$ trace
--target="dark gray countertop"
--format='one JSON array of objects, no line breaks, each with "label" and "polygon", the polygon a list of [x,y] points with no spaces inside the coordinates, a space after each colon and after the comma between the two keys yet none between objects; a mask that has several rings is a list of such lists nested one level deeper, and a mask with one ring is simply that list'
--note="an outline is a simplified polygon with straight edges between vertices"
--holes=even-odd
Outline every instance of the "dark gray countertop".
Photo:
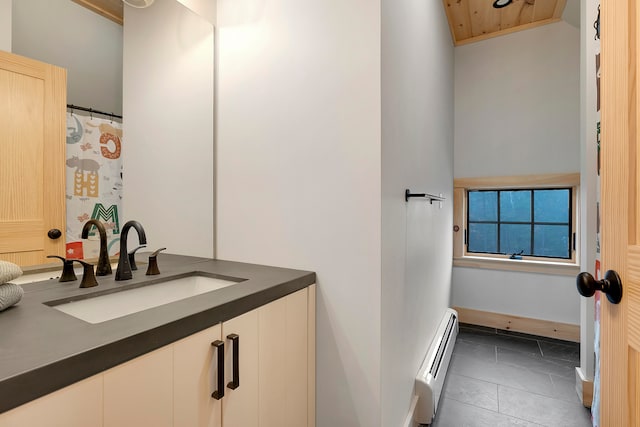
[{"label": "dark gray countertop", "polygon": [[[78,288],[80,281],[59,283],[56,279],[22,285],[26,293],[19,304],[0,313],[0,413],[10,409],[219,323],[227,320],[315,283],[315,273],[311,272],[274,267],[161,253],[157,258],[161,275],[145,276],[147,254],[137,254],[136,258],[140,269],[134,272],[133,280],[115,282],[114,275],[98,277],[99,287],[84,289]],[[246,280],[224,288],[97,324],[91,324],[61,312],[45,304],[50,301],[83,299],[90,294],[114,292],[125,287],[135,287],[194,272]]]}]

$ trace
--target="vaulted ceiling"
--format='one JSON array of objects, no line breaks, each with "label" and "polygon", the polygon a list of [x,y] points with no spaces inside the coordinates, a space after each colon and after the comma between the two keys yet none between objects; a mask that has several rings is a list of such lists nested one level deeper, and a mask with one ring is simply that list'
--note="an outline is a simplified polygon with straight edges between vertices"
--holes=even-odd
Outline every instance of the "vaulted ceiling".
[{"label": "vaulted ceiling", "polygon": [[[493,8],[494,0],[443,0],[444,6],[455,45],[461,45],[509,33],[559,21],[562,16],[567,0],[514,0],[506,6],[499,8]],[[122,25],[123,21],[123,5],[122,0],[72,0],[75,2],[97,13]],[[569,0],[577,4],[579,0]]]},{"label": "vaulted ceiling", "polygon": [[71,0],[115,22],[121,25],[123,24],[123,5],[122,0]]},{"label": "vaulted ceiling", "polygon": [[[559,21],[562,16],[567,0],[514,0],[505,6],[498,8],[494,7],[494,0],[443,0],[453,39],[456,46],[482,40],[489,38]],[[505,0],[501,3],[507,3]]]}]

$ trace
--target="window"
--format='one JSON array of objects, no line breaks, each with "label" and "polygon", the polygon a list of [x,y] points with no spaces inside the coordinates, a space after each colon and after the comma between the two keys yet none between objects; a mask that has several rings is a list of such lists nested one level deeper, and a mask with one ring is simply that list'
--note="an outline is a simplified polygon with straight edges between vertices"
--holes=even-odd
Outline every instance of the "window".
[{"label": "window", "polygon": [[578,200],[580,175],[576,173],[562,174],[472,178],[458,178],[454,180],[454,193],[453,262],[455,266],[573,275],[577,274],[579,266],[577,250],[579,239],[576,235],[578,224]]},{"label": "window", "polygon": [[467,252],[558,258],[567,259],[571,258],[572,243],[571,188],[553,188],[546,189],[469,190],[467,201]]}]

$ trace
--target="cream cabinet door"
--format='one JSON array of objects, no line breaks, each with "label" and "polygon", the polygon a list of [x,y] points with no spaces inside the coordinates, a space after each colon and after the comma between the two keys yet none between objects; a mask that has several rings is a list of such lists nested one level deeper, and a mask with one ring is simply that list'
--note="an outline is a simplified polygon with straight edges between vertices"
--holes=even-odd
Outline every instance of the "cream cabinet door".
[{"label": "cream cabinet door", "polygon": [[[47,263],[46,255],[65,256],[65,139],[66,73],[64,69],[9,53],[0,51],[0,133],[0,147],[2,151],[0,158],[0,258],[23,266]],[[60,230],[60,236],[53,239],[48,236],[49,230]]]},{"label": "cream cabinet door", "polygon": [[31,426],[36,427],[40,426],[55,427],[99,427],[103,425],[103,382],[102,375],[97,375],[69,386],[7,412],[0,414],[0,427],[20,427]]},{"label": "cream cabinet door", "polygon": [[[305,289],[237,317],[177,342],[174,347],[174,382],[175,426],[222,427],[299,427],[315,425],[315,362],[315,292]],[[211,343],[217,340],[224,342],[224,395],[219,401],[211,397],[218,379],[217,352]]]},{"label": "cream cabinet door", "polygon": [[173,346],[170,345],[139,357],[109,370],[104,373],[104,427],[138,427],[142,426],[165,427],[173,427]]},{"label": "cream cabinet door", "polygon": [[[222,401],[223,427],[234,427],[259,426],[260,422],[258,416],[259,394],[259,376],[258,372],[260,352],[258,346],[258,310],[254,310],[222,323],[222,338],[225,343],[225,395]],[[232,384],[234,380],[234,374],[236,374],[238,381],[237,388]],[[234,367],[233,358],[238,355],[238,364]],[[237,347],[232,341],[237,336]]]},{"label": "cream cabinet door", "polygon": [[223,401],[212,398],[212,394],[216,387],[217,371],[217,349],[211,344],[221,338],[221,325],[219,324],[205,330],[178,341],[174,345],[174,426],[197,427],[220,427],[222,420],[221,413]]},{"label": "cream cabinet door", "polygon": [[[174,344],[174,425],[196,427],[233,427],[258,426],[258,313],[256,309],[184,339]],[[221,374],[218,364],[218,351],[222,351],[223,363],[221,387],[217,384]],[[211,396],[216,391],[225,394],[218,399]],[[214,342],[221,342],[224,346],[214,347]]]},{"label": "cream cabinet door", "polygon": [[259,413],[260,427],[293,427],[308,426],[311,418],[309,412],[314,409],[308,395],[310,391],[309,348],[308,336],[310,323],[308,313],[309,293],[308,289],[304,289],[259,308],[259,386],[260,394]]},{"label": "cream cabinet door", "polygon": [[[105,372],[0,415],[0,427],[46,426],[63,427],[137,427],[142,426],[165,427],[294,427],[315,427],[315,289],[314,285],[115,367]],[[222,388],[218,389],[218,350],[224,355]],[[212,392],[224,390],[224,396],[219,399],[212,398]],[[224,349],[211,345],[217,341],[224,344]]]}]

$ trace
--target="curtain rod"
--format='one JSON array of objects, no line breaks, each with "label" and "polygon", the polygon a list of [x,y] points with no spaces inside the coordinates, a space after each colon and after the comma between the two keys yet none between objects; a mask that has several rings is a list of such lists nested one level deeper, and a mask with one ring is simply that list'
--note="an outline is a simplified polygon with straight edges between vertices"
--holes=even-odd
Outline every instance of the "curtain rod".
[{"label": "curtain rod", "polygon": [[88,112],[94,114],[98,114],[114,118],[117,118],[122,119],[122,117],[123,116],[112,113],[108,113],[97,110],[90,108],[82,107],[71,104],[67,104],[67,108],[73,110],[78,110]]}]

